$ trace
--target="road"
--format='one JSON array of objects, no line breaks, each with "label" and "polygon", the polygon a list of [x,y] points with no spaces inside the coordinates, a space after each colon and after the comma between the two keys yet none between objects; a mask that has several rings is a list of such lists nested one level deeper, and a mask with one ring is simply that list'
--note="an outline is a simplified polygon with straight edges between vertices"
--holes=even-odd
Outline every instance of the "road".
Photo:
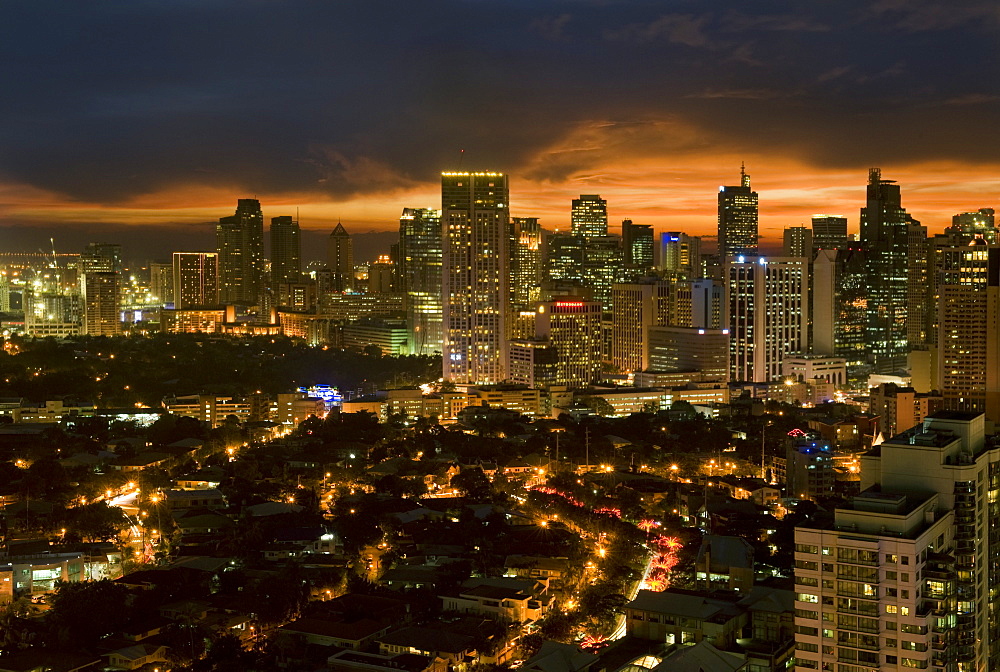
[{"label": "road", "polygon": [[[652,567],[652,563],[657,553],[651,551],[647,559],[643,572],[642,577],[636,581],[627,596],[629,602],[635,598],[640,588],[645,581]],[[627,628],[626,619],[624,613],[618,617],[618,624],[614,632],[608,638],[608,640],[618,640],[625,636]]]}]

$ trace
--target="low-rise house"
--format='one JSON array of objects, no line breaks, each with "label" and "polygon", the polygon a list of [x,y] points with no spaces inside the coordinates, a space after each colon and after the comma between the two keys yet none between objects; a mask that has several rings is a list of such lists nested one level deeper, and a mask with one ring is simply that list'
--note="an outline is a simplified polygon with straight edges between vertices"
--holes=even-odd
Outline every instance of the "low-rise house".
[{"label": "low-rise house", "polygon": [[221,509],[227,506],[226,499],[222,492],[216,489],[192,490],[179,490],[174,489],[163,492],[168,508],[173,511],[184,509],[193,509],[197,508],[210,509]]},{"label": "low-rise house", "polygon": [[464,582],[456,596],[442,596],[444,610],[488,616],[499,616],[515,622],[530,622],[540,620],[552,605],[554,598],[547,593],[547,586],[545,582],[507,578],[494,579],[474,578]]},{"label": "low-rise house", "polygon": [[119,649],[102,655],[107,658],[107,667],[114,670],[136,670],[148,664],[167,661],[167,655],[168,647],[161,645],[136,644],[131,646]]},{"label": "low-rise house", "polygon": [[471,662],[476,656],[475,642],[473,637],[444,631],[436,628],[413,626],[391,632],[379,638],[379,652],[391,655],[414,654],[444,661],[449,668],[464,662]]},{"label": "low-rise house", "polygon": [[527,672],[588,672],[600,658],[598,655],[585,651],[574,645],[549,640],[544,642],[536,654],[524,662],[521,668]]},{"label": "low-rise house", "polygon": [[309,644],[347,649],[358,651],[366,648],[379,638],[389,632],[391,626],[383,622],[367,618],[351,621],[322,618],[301,618],[278,628],[280,636],[289,636],[298,638]]}]

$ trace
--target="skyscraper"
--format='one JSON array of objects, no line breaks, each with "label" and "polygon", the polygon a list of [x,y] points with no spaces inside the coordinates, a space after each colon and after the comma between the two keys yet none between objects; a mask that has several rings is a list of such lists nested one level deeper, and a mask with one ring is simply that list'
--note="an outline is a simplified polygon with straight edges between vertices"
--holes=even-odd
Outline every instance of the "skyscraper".
[{"label": "skyscraper", "polygon": [[442,172],[442,212],[443,248],[442,301],[444,337],[443,376],[446,381],[469,384],[494,384],[506,380],[507,352],[507,313],[509,309],[509,197],[507,175],[495,172]]},{"label": "skyscraper", "polygon": [[119,336],[122,332],[122,324],[119,310],[121,273],[112,272],[88,272],[81,275],[80,283],[83,308],[83,334],[95,336]]},{"label": "skyscraper", "polygon": [[990,243],[1000,243],[1000,237],[995,226],[995,210],[991,208],[982,208],[977,211],[960,213],[953,216],[951,228],[946,229],[946,233],[953,233],[959,235],[962,241],[966,242],[978,236],[983,238]]},{"label": "skyscraper", "polygon": [[405,300],[410,354],[428,354],[442,351],[442,262],[443,248],[440,209],[404,208],[400,217],[399,240],[399,275]]},{"label": "skyscraper", "polygon": [[299,222],[290,216],[280,216],[271,218],[270,232],[271,254],[271,283],[272,290],[282,283],[292,283],[301,281],[301,243]]},{"label": "skyscraper", "polygon": [[624,255],[624,263],[630,272],[645,274],[653,268],[653,229],[651,225],[634,224],[630,218],[622,221],[622,244]]},{"label": "skyscraper", "polygon": [[258,199],[239,199],[234,215],[220,218],[216,231],[220,286],[220,299],[222,303],[231,304],[259,305],[266,285],[264,248],[263,241],[263,216]]},{"label": "skyscraper", "polygon": [[530,310],[540,298],[540,289],[542,277],[542,230],[537,217],[513,217],[512,224],[511,292],[514,306],[517,310]]},{"label": "skyscraper", "polygon": [[780,377],[782,361],[785,355],[807,351],[808,301],[808,265],[806,259],[789,257],[753,258],[738,257],[726,263],[725,274],[728,284],[727,290],[730,338],[730,374],[733,381],[770,382]]},{"label": "skyscraper", "polygon": [[812,223],[813,243],[814,250],[823,249],[840,249],[848,243],[847,225],[847,218],[839,215],[816,214],[812,216],[811,223]]},{"label": "skyscraper", "polygon": [[121,244],[113,243],[89,243],[80,257],[79,273],[96,272],[108,272],[121,273],[123,269]]},{"label": "skyscraper", "polygon": [[742,255],[756,255],[758,248],[758,194],[750,188],[750,176],[745,173],[745,167],[741,165],[741,182],[739,186],[720,186],[718,197],[718,246],[720,262],[725,263],[727,258]]},{"label": "skyscraper", "polygon": [[582,195],[577,199],[572,199],[571,222],[571,234],[586,238],[608,236],[607,202],[598,195]]},{"label": "skyscraper", "polygon": [[804,257],[811,260],[814,245],[812,229],[803,226],[785,228],[783,232],[783,246],[782,255],[790,257]]},{"label": "skyscraper", "polygon": [[882,179],[878,167],[869,171],[866,206],[861,209],[860,240],[865,245],[868,257],[868,266],[866,282],[868,290],[866,338],[869,346],[869,354],[875,373],[892,373],[904,367],[908,350],[908,308],[910,301],[911,225],[916,223],[901,205],[900,188],[894,181]]},{"label": "skyscraper", "polygon": [[603,353],[601,327],[602,307],[599,302],[582,300],[576,297],[560,297],[559,299],[539,303],[535,320],[535,339],[549,343],[556,349],[556,363],[553,383],[578,387],[585,387],[594,381],[600,373]]},{"label": "skyscraper", "polygon": [[660,238],[660,269],[678,275],[676,276],[690,279],[702,277],[701,270],[701,238],[688,235],[682,232],[663,232]]},{"label": "skyscraper", "polygon": [[219,301],[219,287],[218,254],[209,252],[174,252],[172,257],[173,265],[173,301],[175,309],[185,309],[197,306],[205,307],[218,305]]},{"label": "skyscraper", "polygon": [[865,252],[857,242],[842,249],[819,249],[814,263],[812,312],[813,320],[813,352],[820,355],[833,355],[845,358],[849,380],[857,384],[867,377],[867,265]]},{"label": "skyscraper", "polygon": [[354,289],[354,272],[353,241],[342,224],[339,222],[328,238],[327,249],[327,262],[332,274],[332,290],[336,292],[348,292]]},{"label": "skyscraper", "polygon": [[671,323],[671,306],[676,293],[676,286],[668,281],[655,278],[649,278],[634,282],[614,284],[612,294],[612,328],[611,363],[622,372],[633,373],[647,370],[650,365],[649,331],[651,327],[664,326]]}]

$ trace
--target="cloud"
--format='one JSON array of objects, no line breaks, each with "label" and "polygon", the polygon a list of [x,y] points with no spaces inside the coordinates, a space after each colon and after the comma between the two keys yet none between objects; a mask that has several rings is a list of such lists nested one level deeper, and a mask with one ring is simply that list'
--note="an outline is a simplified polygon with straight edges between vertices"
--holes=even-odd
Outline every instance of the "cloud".
[{"label": "cloud", "polygon": [[710,19],[708,15],[697,16],[692,14],[664,14],[648,24],[631,24],[617,29],[606,31],[605,38],[614,41],[636,41],[643,43],[665,40],[670,43],[679,44],[691,47],[711,47],[712,43],[704,28]]}]

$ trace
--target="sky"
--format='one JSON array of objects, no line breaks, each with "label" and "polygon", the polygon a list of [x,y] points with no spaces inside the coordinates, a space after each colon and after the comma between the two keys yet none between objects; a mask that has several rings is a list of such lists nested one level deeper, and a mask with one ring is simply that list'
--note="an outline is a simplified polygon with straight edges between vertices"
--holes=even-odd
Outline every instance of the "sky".
[{"label": "sky", "polygon": [[787,226],[806,224],[813,213],[845,214],[856,232],[869,166],[902,184],[904,207],[934,233],[949,225],[951,214],[997,205],[1000,188],[1000,107],[997,36],[1000,5],[993,0],[799,0],[795,1],[453,0],[343,2],[314,0],[34,0],[5,6],[0,53],[0,250],[47,248],[53,236],[60,251],[74,251],[87,240],[109,239],[148,256],[213,245],[212,222],[234,210],[237,197],[258,197],[267,217],[296,213],[315,241],[340,220],[351,233],[395,231],[402,207],[440,207],[439,172],[458,169],[508,172],[513,216],[539,216],[547,229],[567,229],[571,198],[596,192],[606,198],[612,223],[627,218],[667,230],[714,237],[717,187],[738,182],[741,161],[760,195],[761,236],[773,242]]}]

